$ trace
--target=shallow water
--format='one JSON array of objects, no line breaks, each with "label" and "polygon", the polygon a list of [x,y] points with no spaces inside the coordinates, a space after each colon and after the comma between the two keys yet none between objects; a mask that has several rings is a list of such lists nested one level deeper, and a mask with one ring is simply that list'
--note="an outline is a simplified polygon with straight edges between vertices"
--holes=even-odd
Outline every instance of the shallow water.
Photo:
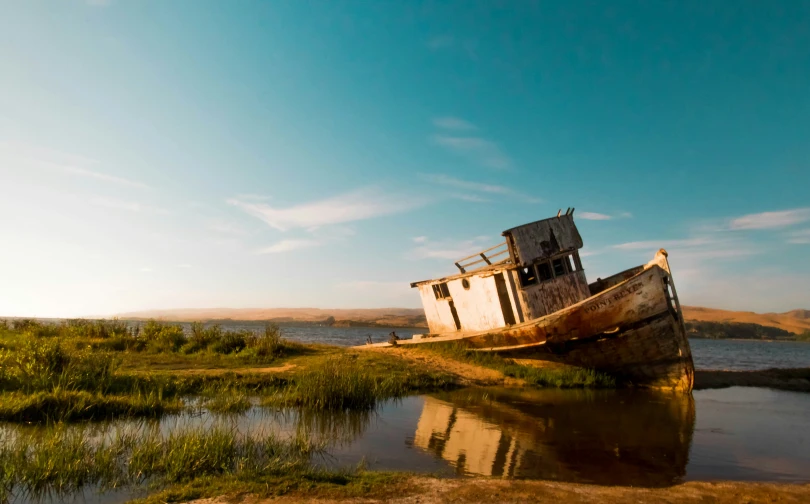
[{"label": "shallow water", "polygon": [[[350,467],[362,462],[370,469],[432,473],[447,476],[486,476],[649,487],[668,486],[685,480],[810,481],[810,394],[735,387],[730,389],[697,391],[691,396],[663,394],[625,390],[547,390],[475,388],[410,397],[384,403],[373,413],[317,415],[257,408],[239,416],[214,416],[205,411],[166,418],[158,422],[134,421],[95,425],[92,436],[106,436],[116,429],[156,427],[167,433],[178,428],[223,423],[243,433],[291,436],[304,429],[313,439],[328,441],[327,455],[315,461],[327,467]],[[117,502],[132,496],[127,490],[99,496],[87,491],[72,501]],[[11,432],[33,428],[7,425],[1,428]]]},{"label": "shallow water", "polygon": [[741,340],[724,340],[690,339],[690,344],[696,369],[732,370],[736,371],[775,368],[801,368],[810,367],[810,343],[802,342]]}]

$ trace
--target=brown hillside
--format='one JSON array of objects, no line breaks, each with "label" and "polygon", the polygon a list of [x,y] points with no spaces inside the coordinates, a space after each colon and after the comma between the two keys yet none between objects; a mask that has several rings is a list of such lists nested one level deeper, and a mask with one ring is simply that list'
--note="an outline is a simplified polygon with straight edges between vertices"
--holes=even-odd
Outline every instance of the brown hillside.
[{"label": "brown hillside", "polygon": [[770,313],[760,314],[753,312],[745,312],[696,307],[684,306],[683,309],[685,321],[727,322],[750,323],[779,328],[798,334],[810,331],[810,310],[795,310],[784,313]]},{"label": "brown hillside", "polygon": [[[284,319],[307,322],[321,321],[331,317],[338,321],[350,321],[372,323],[390,326],[413,326],[426,327],[423,310],[418,308],[346,309],[293,308],[249,308],[245,309],[213,308],[204,309],[151,310],[118,314],[120,318],[140,319],[155,318],[172,321],[215,320],[227,319],[248,321],[255,320]],[[798,334],[810,331],[810,310],[795,310],[784,313],[764,313],[731,311],[699,307],[683,306],[684,318],[688,321],[727,322],[750,323],[779,328]]]},{"label": "brown hillside", "polygon": [[148,310],[118,314],[117,317],[128,319],[144,319],[153,318],[171,321],[220,320],[225,319],[248,321],[279,319],[287,319],[293,321],[311,322],[322,321],[332,316],[337,321],[351,321],[373,323],[391,326],[426,326],[423,310],[407,308],[355,309],[284,308],[249,308],[243,309],[221,308],[209,309],[186,309]]}]

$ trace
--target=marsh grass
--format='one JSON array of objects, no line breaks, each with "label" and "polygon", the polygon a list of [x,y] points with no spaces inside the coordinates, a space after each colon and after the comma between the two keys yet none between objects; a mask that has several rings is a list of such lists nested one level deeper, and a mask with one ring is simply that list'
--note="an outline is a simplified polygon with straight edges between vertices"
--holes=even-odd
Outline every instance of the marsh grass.
[{"label": "marsh grass", "polygon": [[347,353],[328,357],[305,371],[292,376],[290,385],[263,399],[262,404],[266,406],[290,406],[321,410],[371,410],[382,400],[397,398],[418,390],[433,390],[451,388],[456,384],[447,374],[409,369],[402,361],[373,355]]},{"label": "marsh grass", "polygon": [[157,428],[135,430],[118,430],[99,439],[83,429],[71,429],[59,426],[34,433],[0,431],[0,502],[19,496],[35,498],[46,494],[64,496],[87,487],[107,488],[148,484],[154,488],[214,476],[231,476],[245,479],[290,474],[303,474],[312,470],[311,457],[323,449],[305,438],[281,439],[272,434],[245,435],[231,428],[215,425],[173,430],[166,435]]},{"label": "marsh grass", "polygon": [[68,422],[90,420],[94,421],[107,420],[124,417],[159,417],[165,414],[182,412],[185,404],[179,397],[164,397],[159,394],[143,394],[111,395],[99,394],[83,391],[54,390],[27,394],[13,392],[0,395],[0,421],[35,423]]},{"label": "marsh grass", "polygon": [[373,409],[378,400],[398,395],[392,380],[384,378],[380,380],[367,369],[359,365],[356,359],[349,356],[337,356],[326,360],[318,366],[295,377],[293,385],[275,395],[265,399],[264,404],[305,407],[320,410],[344,410],[348,409],[365,410]]},{"label": "marsh grass", "polygon": [[[368,352],[360,352],[324,345],[304,345],[284,340],[277,326],[267,325],[262,333],[223,330],[217,325],[194,324],[186,336],[179,326],[153,321],[134,328],[117,321],[69,321],[50,325],[26,319],[0,324],[0,419],[22,422],[101,420],[125,417],[157,416],[181,410],[191,395],[200,397],[199,405],[216,413],[240,413],[250,408],[250,396],[264,395],[264,405],[305,407],[320,410],[369,410],[381,400],[399,397],[412,392],[445,389],[456,384],[450,375],[414,365],[394,356]],[[278,372],[253,367],[289,357],[292,365]]]},{"label": "marsh grass", "polygon": [[448,358],[500,371],[506,376],[521,379],[534,386],[541,387],[572,388],[616,388],[616,379],[608,374],[589,369],[567,367],[559,369],[551,368],[541,368],[518,364],[514,360],[502,357],[492,352],[479,352],[471,350],[459,343],[438,343],[422,346],[425,350],[433,352]]}]

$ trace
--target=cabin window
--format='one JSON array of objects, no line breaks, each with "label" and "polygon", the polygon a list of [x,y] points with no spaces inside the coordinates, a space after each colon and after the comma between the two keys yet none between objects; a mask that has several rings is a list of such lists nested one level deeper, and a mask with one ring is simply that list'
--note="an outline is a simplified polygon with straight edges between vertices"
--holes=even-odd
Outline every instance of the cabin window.
[{"label": "cabin window", "polygon": [[467,278],[463,278],[465,279],[462,279],[462,286],[465,290],[469,290],[470,288],[470,283],[468,279]]},{"label": "cabin window", "polygon": [[566,256],[563,258],[563,262],[568,272],[572,272],[576,271],[572,264],[570,256]]},{"label": "cabin window", "polygon": [[529,267],[518,268],[518,274],[521,286],[522,287],[526,287],[538,283],[537,275],[533,266],[527,266]]},{"label": "cabin window", "polygon": [[565,267],[563,263],[563,258],[559,258],[552,261],[552,266],[555,277],[564,276],[566,273]]},{"label": "cabin window", "polygon": [[577,271],[581,271],[584,269],[583,268],[580,257],[577,251],[573,255],[574,261],[576,268]]},{"label": "cabin window", "polygon": [[442,283],[440,284],[435,284],[432,286],[435,298],[440,299],[449,298],[450,296],[448,288],[446,283]]},{"label": "cabin window", "polygon": [[548,262],[544,262],[542,263],[538,263],[536,266],[539,278],[540,281],[544,281],[549,280],[553,278],[551,268]]}]

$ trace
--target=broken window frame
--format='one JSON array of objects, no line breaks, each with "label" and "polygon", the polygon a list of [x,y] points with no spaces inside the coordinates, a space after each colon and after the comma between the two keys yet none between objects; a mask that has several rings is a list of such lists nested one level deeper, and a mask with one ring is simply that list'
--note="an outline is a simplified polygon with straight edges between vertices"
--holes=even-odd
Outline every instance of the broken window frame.
[{"label": "broken window frame", "polygon": [[[567,274],[563,259],[564,255],[551,260],[552,271],[555,278],[563,276]],[[558,265],[561,272],[558,273]]]},{"label": "broken window frame", "polygon": [[571,259],[571,255],[566,255],[562,257],[562,258],[565,269],[567,273],[572,273],[576,271],[575,267],[572,262]]},{"label": "broken window frame", "polygon": [[517,274],[520,286],[523,288],[529,287],[535,285],[539,283],[537,272],[533,264],[520,268],[522,267],[517,268]]},{"label": "broken window frame", "polygon": [[[543,282],[554,279],[552,268],[548,261],[543,261],[538,263],[534,263],[537,271],[538,282]],[[543,272],[547,272],[547,275],[544,275]]]},{"label": "broken window frame", "polygon": [[433,284],[432,287],[434,296],[437,300],[446,299],[450,299],[451,297],[447,286],[447,282],[441,282],[443,283]]}]

